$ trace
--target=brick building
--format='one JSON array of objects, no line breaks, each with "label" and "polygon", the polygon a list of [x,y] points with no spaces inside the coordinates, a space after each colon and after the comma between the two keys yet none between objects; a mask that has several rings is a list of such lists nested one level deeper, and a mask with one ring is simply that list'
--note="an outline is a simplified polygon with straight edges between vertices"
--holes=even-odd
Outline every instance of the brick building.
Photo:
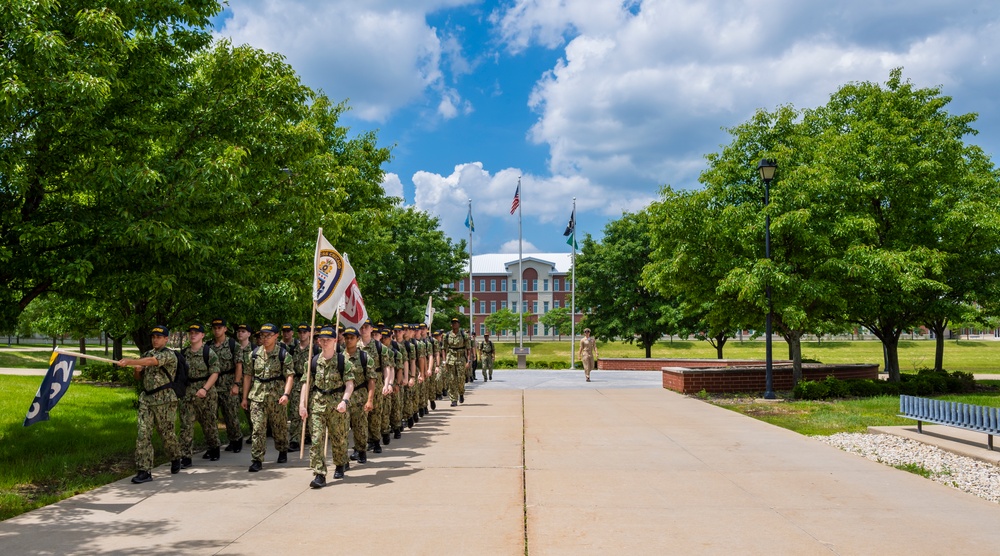
[{"label": "brick building", "polygon": [[[559,332],[563,336],[569,336],[570,330],[557,331],[540,324],[537,318],[552,309],[571,306],[572,292],[571,255],[567,253],[532,253],[524,255],[522,261],[523,275],[520,286],[516,280],[519,265],[517,254],[485,254],[473,256],[471,283],[468,277],[451,285],[455,290],[463,295],[465,302],[461,309],[467,320],[469,307],[468,301],[471,294],[474,300],[473,311],[475,332],[481,336],[485,331],[484,320],[490,314],[504,307],[518,313],[519,293],[523,293],[523,300],[526,311],[524,315],[524,338],[541,337],[555,338]],[[510,332],[501,332],[500,338],[514,337]],[[582,317],[578,306],[575,318],[578,324]]]}]

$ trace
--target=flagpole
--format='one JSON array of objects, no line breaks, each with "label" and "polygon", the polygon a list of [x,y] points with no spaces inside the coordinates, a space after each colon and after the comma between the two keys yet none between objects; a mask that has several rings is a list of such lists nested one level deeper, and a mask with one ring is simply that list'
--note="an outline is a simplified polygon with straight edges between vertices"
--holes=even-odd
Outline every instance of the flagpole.
[{"label": "flagpole", "polygon": [[472,235],[474,226],[471,213],[472,200],[471,197],[468,201],[469,239],[469,279],[470,283],[469,292],[469,310],[470,326],[469,328],[470,334],[474,334],[473,298],[474,284],[472,262],[473,254],[472,243],[473,237]]},{"label": "flagpole", "polygon": [[571,369],[575,369],[575,256],[576,252],[575,229],[576,225],[575,216],[575,208],[576,198],[573,196],[573,209],[571,215],[573,222],[573,228],[571,234],[571,296]]},{"label": "flagpole", "polygon": [[91,355],[85,354],[78,352],[64,350],[60,348],[57,348],[53,350],[56,353],[68,355],[75,357],[95,360],[96,361],[108,363],[116,365],[118,364],[118,361],[113,360]]},{"label": "flagpole", "polygon": [[[308,348],[307,363],[305,372],[306,376],[306,396],[307,418],[309,418],[308,412],[309,402],[308,396],[311,394],[311,374],[310,369],[312,357],[312,346],[315,334],[315,317],[318,307],[315,294],[318,281],[318,270],[316,262],[319,254],[320,238],[322,238],[323,231],[321,226],[318,231],[314,256],[313,270],[314,274],[311,290],[313,299],[310,330],[310,338]],[[303,422],[301,430],[299,460],[304,458],[305,434],[308,427],[307,423]],[[298,411],[298,407],[293,410]]]},{"label": "flagpole", "polygon": [[523,320],[524,307],[523,294],[523,273],[522,234],[522,208],[523,202],[520,197],[521,179],[519,175],[517,191],[518,198],[518,221],[519,243],[519,268],[517,282],[519,297],[519,348],[523,348],[523,335],[524,331]]}]

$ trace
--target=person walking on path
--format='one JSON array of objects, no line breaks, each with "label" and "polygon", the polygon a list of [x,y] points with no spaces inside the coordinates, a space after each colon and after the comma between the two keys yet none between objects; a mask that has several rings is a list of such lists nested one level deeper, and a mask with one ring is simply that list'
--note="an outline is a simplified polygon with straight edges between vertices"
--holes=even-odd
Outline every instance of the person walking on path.
[{"label": "person walking on path", "polygon": [[174,425],[177,413],[177,397],[171,386],[177,371],[177,357],[173,350],[166,348],[170,330],[166,326],[158,325],[151,329],[151,338],[152,348],[139,359],[123,358],[117,363],[121,366],[133,366],[135,379],[143,386],[139,398],[137,425],[136,456],[137,475],[131,481],[136,484],[152,481],[151,471],[154,463],[154,454],[152,436],[154,428],[160,434],[164,448],[171,461],[171,474],[179,473],[181,467],[180,450],[175,431]]},{"label": "person walking on path", "polygon": [[484,335],[484,339],[479,346],[480,361],[482,362],[483,379],[486,381],[492,380],[493,376],[493,371],[495,347],[491,340],[488,331]]},{"label": "person walking on path", "polygon": [[445,337],[447,375],[452,382],[448,388],[452,407],[464,402],[465,385],[470,367],[471,351],[472,351],[469,339],[460,328],[460,322],[458,318],[451,318],[451,325],[452,329]]},{"label": "person walking on path", "polygon": [[218,400],[218,406],[221,411],[225,425],[228,444],[225,451],[232,451],[242,445],[243,440],[240,419],[240,387],[243,381],[236,374],[236,363],[240,354],[240,349],[236,340],[227,336],[228,324],[225,319],[217,318],[211,321],[213,340],[209,345],[219,359],[219,376],[216,385]]},{"label": "person walking on path", "polygon": [[202,324],[193,324],[188,327],[189,346],[182,351],[189,368],[189,382],[185,396],[179,403],[181,464],[183,469],[192,466],[194,439],[194,427],[196,420],[201,426],[204,437],[208,445],[208,449],[203,458],[217,461],[220,456],[220,442],[218,430],[218,412],[216,383],[219,376],[219,358],[204,341],[205,329]]},{"label": "person walking on path", "polygon": [[272,428],[275,446],[279,453],[276,463],[286,463],[289,446],[289,433],[286,406],[290,397],[290,391],[294,382],[294,374],[292,358],[284,347],[277,342],[278,329],[274,324],[266,323],[260,329],[261,344],[251,352],[249,366],[244,372],[244,393],[242,404],[243,409],[250,408],[252,427],[251,463],[249,472],[259,472],[262,468],[262,462],[266,449],[266,436],[269,424]]},{"label": "person walking on path", "polygon": [[321,349],[321,353],[311,358],[309,372],[311,376],[308,389],[305,380],[301,384],[299,414],[302,419],[309,419],[311,429],[316,438],[310,448],[310,468],[315,476],[309,486],[315,489],[325,487],[327,468],[325,458],[325,449],[327,434],[332,445],[332,460],[335,466],[334,478],[343,478],[347,462],[349,417],[347,412],[349,401],[353,393],[355,376],[352,365],[343,354],[337,353],[336,333],[334,327],[323,327],[316,335],[316,340]]},{"label": "person walking on path", "polygon": [[596,339],[591,336],[591,331],[588,327],[583,330],[584,337],[580,340],[579,357],[583,364],[586,380],[587,382],[591,382],[590,375],[594,367],[594,364],[598,357],[596,346]]}]

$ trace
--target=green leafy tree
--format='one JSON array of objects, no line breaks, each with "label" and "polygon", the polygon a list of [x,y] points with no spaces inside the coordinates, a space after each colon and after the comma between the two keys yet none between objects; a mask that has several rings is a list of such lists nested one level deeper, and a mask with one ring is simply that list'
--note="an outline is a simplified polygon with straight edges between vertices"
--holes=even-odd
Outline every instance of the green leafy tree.
[{"label": "green leafy tree", "polygon": [[581,254],[576,258],[577,292],[578,307],[587,307],[585,322],[599,339],[619,338],[628,343],[636,342],[645,349],[646,358],[651,357],[651,347],[664,333],[662,306],[670,302],[664,296],[646,288],[641,279],[643,268],[651,253],[651,228],[647,211],[636,213],[626,213],[619,219],[608,223],[605,228],[603,241],[599,243],[588,235],[584,240]]},{"label": "green leafy tree", "polygon": [[985,305],[987,295],[996,294],[998,239],[997,174],[990,160],[976,147],[965,144],[965,137],[974,133],[975,114],[951,115],[944,109],[951,100],[937,88],[918,88],[903,80],[901,69],[894,69],[884,87],[874,82],[850,83],[834,93],[826,105],[806,113],[804,123],[817,138],[813,173],[803,193],[821,201],[833,217],[827,235],[833,245],[831,263],[849,294],[845,296],[845,313],[849,320],[867,328],[883,342],[889,379],[899,381],[898,342],[903,332],[916,324],[954,319],[954,306],[979,301]]},{"label": "green leafy tree", "polygon": [[[448,329],[449,315],[456,313],[464,299],[449,286],[461,278],[468,257],[464,240],[456,244],[442,232],[438,219],[413,207],[394,206],[385,213],[381,227],[369,234],[384,240],[389,248],[379,250],[363,269],[364,277],[359,276],[359,283],[368,305],[370,314],[377,314],[387,322],[423,322],[428,297],[433,295],[436,314],[435,326]],[[372,286],[361,286],[368,281]]]},{"label": "green leafy tree", "polygon": [[554,329],[558,332],[560,339],[562,334],[570,328],[571,321],[570,308],[566,307],[555,308],[544,314],[539,318],[539,322],[548,327]]},{"label": "green leafy tree", "polygon": [[485,323],[487,329],[498,334],[504,331],[511,331],[516,333],[518,328],[519,320],[518,315],[507,308],[502,308],[486,316]]},{"label": "green leafy tree", "polygon": [[731,234],[727,224],[734,220],[726,217],[729,206],[717,201],[706,191],[675,191],[666,186],[662,191],[660,200],[646,209],[651,226],[649,259],[643,270],[643,284],[663,298],[661,323],[667,331],[682,335],[693,335],[714,345],[719,359],[723,358],[725,343],[747,322],[757,322],[758,315],[753,303],[742,303],[735,295],[719,289],[719,284],[736,263],[740,236]]},{"label": "green leafy tree", "polygon": [[103,6],[81,0],[54,1],[8,0],[0,11],[0,216],[0,328],[10,328],[29,302],[48,291],[70,293],[82,287],[99,266],[105,249],[100,223],[115,216],[104,209],[116,194],[108,191],[110,183],[124,179],[121,165],[140,161],[152,146],[150,138],[160,135],[158,111],[177,97],[187,85],[192,55],[210,43],[209,20],[221,10],[216,0],[174,1],[142,0]]}]

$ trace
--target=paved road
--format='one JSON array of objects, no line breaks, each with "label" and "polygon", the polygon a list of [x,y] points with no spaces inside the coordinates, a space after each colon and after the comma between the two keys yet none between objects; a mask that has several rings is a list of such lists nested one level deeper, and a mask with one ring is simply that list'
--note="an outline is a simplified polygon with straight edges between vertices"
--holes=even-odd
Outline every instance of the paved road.
[{"label": "paved road", "polygon": [[[369,463],[350,470],[347,478],[317,492],[306,487],[312,476],[295,454],[287,465],[277,465],[270,450],[262,473],[248,474],[249,453],[225,454],[219,462],[196,461],[196,466],[175,476],[158,467],[153,483],[134,485],[125,480],[0,523],[0,554],[258,554],[366,552],[408,554],[769,554],[993,554],[1000,545],[1000,506],[925,479],[841,451],[820,442],[660,388],[657,373],[595,373],[596,382],[584,383],[579,372],[513,371],[499,374],[493,383],[476,382],[463,406],[435,411]],[[632,380],[642,384],[619,388]]]}]

